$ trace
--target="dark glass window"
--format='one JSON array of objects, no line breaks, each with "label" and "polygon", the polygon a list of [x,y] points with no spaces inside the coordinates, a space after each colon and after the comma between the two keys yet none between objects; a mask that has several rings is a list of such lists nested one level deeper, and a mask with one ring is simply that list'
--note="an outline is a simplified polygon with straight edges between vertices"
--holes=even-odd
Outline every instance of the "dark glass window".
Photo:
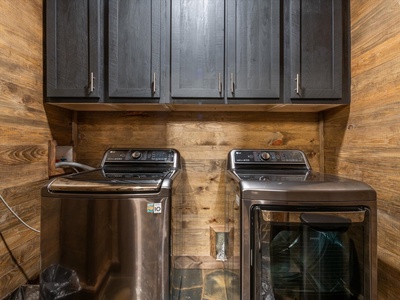
[{"label": "dark glass window", "polygon": [[356,299],[363,295],[363,288],[364,258],[367,254],[364,245],[368,245],[365,234],[367,211],[322,212],[318,211],[278,211],[255,209],[253,213],[253,221],[256,229],[253,239],[254,253],[253,278],[255,299],[288,300],[313,299],[324,300],[333,299],[337,300]]}]

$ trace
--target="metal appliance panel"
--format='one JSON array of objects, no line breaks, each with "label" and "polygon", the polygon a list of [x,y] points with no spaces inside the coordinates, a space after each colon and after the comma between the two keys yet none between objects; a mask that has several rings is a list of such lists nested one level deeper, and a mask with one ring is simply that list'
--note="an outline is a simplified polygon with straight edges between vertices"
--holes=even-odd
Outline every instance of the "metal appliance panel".
[{"label": "metal appliance panel", "polygon": [[375,201],[377,192],[366,183],[337,176],[310,171],[305,174],[273,174],[265,172],[264,175],[254,175],[250,180],[241,178],[233,172],[228,171],[228,176],[230,176],[240,185],[241,197],[249,199],[269,199],[279,201],[317,201],[321,202],[350,201]]},{"label": "metal appliance panel", "polygon": [[41,224],[41,231],[42,271],[53,264],[57,264],[77,272],[82,290],[70,299],[116,299],[117,295],[124,295],[125,299],[149,300],[158,299],[169,299],[169,277],[170,221],[170,197],[151,198],[147,197],[98,197],[79,195],[75,195],[71,197],[44,197],[42,201],[42,213],[45,220]]},{"label": "metal appliance panel", "polygon": [[[304,153],[298,150],[239,149],[228,152],[226,176],[227,220],[227,231],[234,229],[234,240],[229,242],[233,249],[233,256],[228,258],[226,265],[228,269],[241,269],[241,282],[238,288],[241,299],[265,299],[254,297],[253,283],[252,278],[256,277],[254,262],[255,254],[251,248],[255,221],[252,217],[252,211],[254,207],[268,206],[273,210],[278,210],[294,212],[301,210],[317,210],[340,214],[344,211],[355,207],[368,209],[369,213],[367,227],[365,231],[367,239],[365,239],[369,254],[365,256],[366,271],[363,278],[364,284],[368,289],[365,295],[366,299],[375,299],[377,292],[376,286],[377,282],[376,229],[377,224],[376,211],[376,191],[367,184],[362,182],[331,175],[313,172]],[[238,291],[227,291],[233,295]]]},{"label": "metal appliance panel", "polygon": [[[173,149],[134,149],[120,148],[106,150],[99,169],[64,176],[51,180],[49,184],[42,188],[41,227],[41,270],[43,275],[54,266],[60,266],[77,273],[81,290],[68,296],[68,299],[103,300],[121,299],[152,300],[156,299],[165,300],[170,299],[170,294],[171,212],[172,191],[178,184],[178,177],[181,168],[179,151]],[[41,275],[40,288],[60,286],[60,295],[66,293],[62,289],[68,289],[65,284],[46,284]]]},{"label": "metal appliance panel", "polygon": [[106,151],[103,158],[101,163],[101,167],[104,167],[118,165],[128,165],[130,164],[137,167],[140,166],[146,166],[151,167],[152,165],[158,168],[164,164],[170,168],[175,169],[180,169],[180,156],[178,151],[174,149],[168,148],[162,149],[156,148],[158,149],[126,148],[113,148]]},{"label": "metal appliance panel", "polygon": [[48,191],[55,193],[81,192],[102,193],[131,193],[156,192],[160,190],[164,178],[167,174],[159,173],[131,173],[127,173],[106,173],[101,169],[96,169],[98,170],[89,171],[65,176],[54,179],[48,186]]},{"label": "metal appliance panel", "polygon": [[48,191],[52,193],[77,193],[81,192],[86,193],[155,193],[159,192],[166,179],[173,180],[180,169],[180,156],[178,151],[174,149],[139,149],[113,148],[106,151],[103,157],[100,168],[93,170],[64,176],[53,179],[48,185]]}]

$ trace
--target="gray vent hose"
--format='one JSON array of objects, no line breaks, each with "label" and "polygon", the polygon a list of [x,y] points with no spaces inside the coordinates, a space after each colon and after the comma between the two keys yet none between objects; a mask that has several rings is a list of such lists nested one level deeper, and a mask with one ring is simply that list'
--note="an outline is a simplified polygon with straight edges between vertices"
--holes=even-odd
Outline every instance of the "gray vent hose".
[{"label": "gray vent hose", "polygon": [[96,169],[92,167],[87,165],[75,162],[58,162],[55,164],[56,168],[69,168],[67,167],[74,168],[78,168],[86,170],[92,170]]}]

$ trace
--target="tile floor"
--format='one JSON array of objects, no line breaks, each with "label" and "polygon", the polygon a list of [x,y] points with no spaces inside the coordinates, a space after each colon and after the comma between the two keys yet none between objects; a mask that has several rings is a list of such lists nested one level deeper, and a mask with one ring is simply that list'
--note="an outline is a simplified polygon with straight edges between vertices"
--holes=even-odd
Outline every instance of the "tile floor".
[{"label": "tile floor", "polygon": [[[239,273],[221,269],[213,270],[189,269],[181,269],[179,270],[174,270],[174,274],[172,280],[172,300],[240,300],[238,288],[239,283]],[[7,298],[7,300],[14,299],[39,299],[39,285],[32,286],[26,288],[20,289],[15,293]],[[110,297],[106,291],[101,299],[132,299],[122,294],[126,291],[122,281],[122,285],[114,284],[113,287],[122,290],[118,293]],[[82,297],[75,296],[76,298],[72,297],[72,299],[81,299]],[[29,295],[29,298],[19,297]]]},{"label": "tile floor", "polygon": [[[226,299],[233,300],[239,299],[239,293],[231,288],[239,285],[239,275],[240,274],[225,270],[210,270],[188,269],[183,269],[179,270],[175,270],[172,281],[172,300],[228,300]],[[227,294],[227,290],[230,294],[228,298]]]}]

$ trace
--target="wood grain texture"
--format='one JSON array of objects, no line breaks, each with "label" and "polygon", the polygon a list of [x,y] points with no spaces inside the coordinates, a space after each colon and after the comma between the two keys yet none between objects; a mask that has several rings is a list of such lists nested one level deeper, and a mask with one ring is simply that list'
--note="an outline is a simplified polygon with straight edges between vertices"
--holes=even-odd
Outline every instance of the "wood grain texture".
[{"label": "wood grain texture", "polygon": [[[184,158],[183,179],[176,191],[173,204],[174,254],[186,257],[197,266],[216,265],[209,255],[209,227],[223,224],[225,182],[224,173],[226,154],[233,148],[298,148],[305,151],[314,169],[319,170],[320,143],[318,131],[318,115],[314,113],[222,112],[201,112],[196,105],[197,112],[148,113],[116,112],[85,112],[79,114],[78,127],[79,132],[78,161],[97,166],[104,151],[110,147],[176,147]],[[397,282],[400,275],[399,257],[400,223],[398,219],[400,195],[399,175],[400,165],[400,134],[399,129],[400,89],[399,78],[400,62],[398,51],[400,44],[400,28],[398,21],[400,6],[397,0],[356,1],[351,0],[352,51],[352,104],[350,108],[338,108],[324,115],[325,167],[327,172],[366,181],[378,190],[378,210],[379,299],[397,299],[400,292]],[[42,26],[43,2],[39,0],[3,0],[0,4],[0,193],[24,220],[37,229],[40,224],[39,212],[40,188],[47,180],[47,140],[56,139],[60,145],[71,144],[71,112],[54,106],[43,107],[43,46]],[[28,280],[36,276],[39,270],[39,236],[25,228],[0,204],[0,299]],[[292,107],[275,106],[264,110],[292,110]],[[113,105],[110,109],[121,110],[123,106]],[[84,110],[94,110],[86,106]]]},{"label": "wood grain texture", "polygon": [[[109,75],[109,93],[110,97],[142,97],[147,98],[154,97],[159,98],[161,61],[160,51],[161,21],[161,0],[153,0],[151,1],[130,1],[126,2],[114,1],[110,1],[109,6],[109,61],[108,65]],[[156,79],[153,84],[154,75]],[[154,90],[152,89],[155,83]]]},{"label": "wood grain texture", "polygon": [[279,80],[280,68],[280,12],[280,2],[253,0],[251,1],[247,0],[241,1],[237,1],[227,2],[226,6],[227,24],[225,31],[227,36],[227,71],[228,77],[226,81],[226,92],[228,98],[279,98],[280,84]]},{"label": "wood grain texture", "polygon": [[[70,115],[65,109],[52,107],[45,111],[43,104],[43,0],[26,0],[18,1],[6,0],[0,2],[0,162],[0,193],[14,211],[27,223],[36,229],[40,229],[40,189],[45,183],[48,178],[47,171],[48,167],[47,148],[48,140],[59,138],[61,142],[70,141],[68,135]],[[21,285],[36,277],[40,269],[39,254],[40,246],[40,236],[22,225],[8,210],[0,201],[0,295],[1,299]],[[51,129],[49,123],[55,124]]]},{"label": "wood grain texture", "polygon": [[394,0],[384,1],[358,1],[352,0],[351,4],[352,50],[352,81],[351,92],[352,102],[349,108],[336,109],[325,114],[325,167],[327,172],[365,181],[375,188],[378,194],[378,300],[397,299],[400,292],[397,282],[400,275],[400,267],[399,263],[400,255],[400,223],[398,218],[400,199],[400,121],[399,117],[400,109],[400,60],[399,56],[400,36],[400,27],[397,22],[400,11],[399,2]]},{"label": "wood grain texture", "polygon": [[208,257],[210,253],[210,227],[224,226],[225,208],[225,172],[226,158],[229,151],[235,148],[273,148],[278,149],[297,148],[305,151],[314,169],[319,171],[319,113],[306,113],[302,114],[253,112],[249,113],[235,112],[229,113],[209,112],[82,112],[78,116],[78,130],[79,142],[76,147],[77,161],[94,166],[98,165],[105,150],[110,147],[168,147],[175,148],[181,153],[183,160],[182,179],[177,186],[172,203],[172,211],[174,236],[173,251],[176,256]]},{"label": "wood grain texture", "polygon": [[[100,23],[99,8],[100,0],[91,1],[87,0],[81,1],[63,1],[54,0],[52,1],[46,1],[46,12],[46,47],[47,51],[46,55],[47,71],[46,93],[47,97],[99,97],[100,93],[99,82],[101,76],[99,63],[100,49]],[[92,72],[96,79],[94,82],[94,90],[89,93],[88,84],[88,78]]]},{"label": "wood grain texture", "polygon": [[171,97],[222,98],[224,94],[220,86],[224,80],[224,1],[217,0],[209,3],[205,2],[189,0],[172,0],[171,33],[172,37],[171,44]]},{"label": "wood grain texture", "polygon": [[[341,98],[342,72],[342,62],[343,58],[342,47],[343,32],[342,25],[342,4],[340,0],[334,1],[293,1],[291,14],[294,18],[291,24],[291,31],[293,35],[291,38],[291,78],[296,78],[296,74],[300,74],[301,89],[300,96],[306,98]],[[299,97],[291,85],[291,98],[295,99]],[[314,38],[318,35],[318,39]]]}]

